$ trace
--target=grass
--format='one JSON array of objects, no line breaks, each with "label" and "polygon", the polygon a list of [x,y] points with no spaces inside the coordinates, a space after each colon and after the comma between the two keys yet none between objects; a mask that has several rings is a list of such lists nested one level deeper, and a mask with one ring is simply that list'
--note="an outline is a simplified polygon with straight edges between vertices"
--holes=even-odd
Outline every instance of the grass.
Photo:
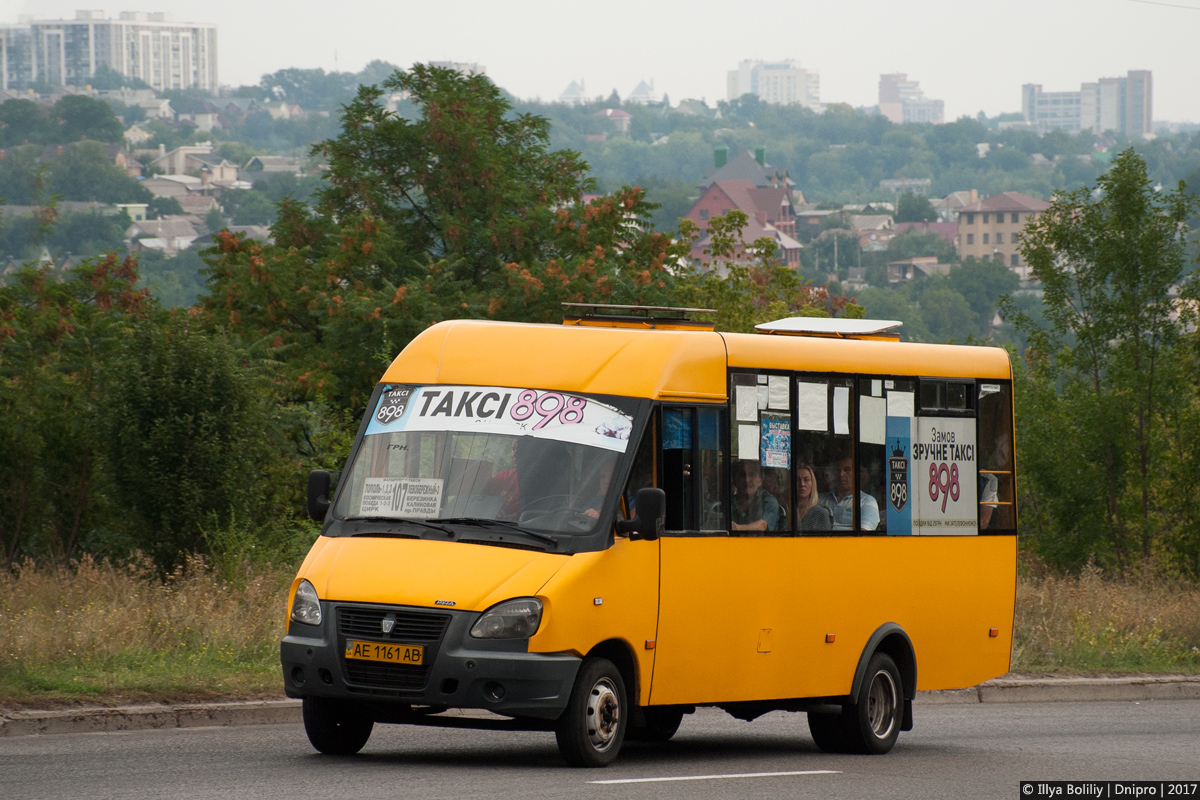
[{"label": "grass", "polygon": [[[277,645],[285,629],[284,606],[294,567],[211,565],[196,557],[163,580],[146,564],[115,566],[85,559],[67,566],[23,565],[15,571],[0,570],[0,708],[264,698],[282,697]],[[1012,666],[1014,672],[1049,674],[1200,674],[1200,585],[1158,578],[1110,579],[1089,568],[1077,576],[1061,576],[1027,568],[1017,587],[1017,614]]]}]

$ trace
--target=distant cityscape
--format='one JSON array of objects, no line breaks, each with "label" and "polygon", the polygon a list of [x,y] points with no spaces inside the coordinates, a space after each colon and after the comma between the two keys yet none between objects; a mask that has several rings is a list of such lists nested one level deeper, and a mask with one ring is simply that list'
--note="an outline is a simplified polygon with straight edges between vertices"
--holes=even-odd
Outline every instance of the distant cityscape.
[{"label": "distant cityscape", "polygon": [[[19,19],[16,24],[0,24],[0,92],[22,92],[39,85],[82,87],[103,68],[143,82],[157,92],[192,89],[215,94],[219,92],[217,28],[212,24],[176,21],[167,13],[121,12],[117,19],[106,18],[101,11],[81,10],[70,20]],[[1081,85],[1078,91],[1044,91],[1041,84],[1025,84],[1020,91],[1021,119],[1002,122],[1005,127],[1024,127],[1042,134],[1055,129],[1073,134],[1088,130],[1098,133],[1112,132],[1131,138],[1153,136],[1153,82],[1150,70],[1130,70],[1125,77],[1105,77]],[[749,95],[767,103],[800,106],[822,112],[819,70],[802,66],[797,60],[743,60],[727,74],[726,99],[730,101]],[[926,97],[917,80],[911,80],[906,73],[880,74],[877,105],[859,110],[882,115],[894,123],[944,124],[944,101]],[[649,81],[642,81],[620,100],[631,104],[662,105],[667,97]],[[557,99],[564,104],[577,105],[608,99],[602,95],[588,95],[583,80],[571,81]],[[468,74],[486,74],[486,68],[478,63],[438,62]],[[693,109],[704,102],[688,98],[679,105]]]}]

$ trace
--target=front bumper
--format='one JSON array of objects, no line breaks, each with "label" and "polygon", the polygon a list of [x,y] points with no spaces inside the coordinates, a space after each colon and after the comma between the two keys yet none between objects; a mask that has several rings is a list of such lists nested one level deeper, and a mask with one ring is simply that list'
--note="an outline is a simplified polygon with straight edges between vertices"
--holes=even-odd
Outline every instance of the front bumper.
[{"label": "front bumper", "polygon": [[[438,706],[486,710],[500,715],[552,720],[564,711],[581,659],[572,655],[528,653],[526,640],[480,640],[468,635],[481,613],[321,601],[322,626],[310,626],[292,622],[281,644],[281,660],[286,695],[296,698],[315,696],[350,700],[365,708],[378,707],[381,720],[390,712],[410,706]],[[422,667],[387,666],[344,659],[346,638],[395,643],[422,644],[426,649]],[[375,618],[394,613],[415,621],[416,633],[399,625],[389,637],[377,629],[364,632]]]}]

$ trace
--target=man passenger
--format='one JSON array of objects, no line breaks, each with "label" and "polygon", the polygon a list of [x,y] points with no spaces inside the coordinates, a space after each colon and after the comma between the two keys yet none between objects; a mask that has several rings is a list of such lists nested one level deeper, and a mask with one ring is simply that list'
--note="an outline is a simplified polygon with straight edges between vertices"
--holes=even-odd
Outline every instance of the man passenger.
[{"label": "man passenger", "polygon": [[731,508],[731,530],[770,531],[779,530],[782,510],[776,498],[762,488],[762,472],[759,462],[751,460],[741,460],[735,463],[733,471],[733,485],[735,493]]},{"label": "man passenger", "polygon": [[[853,468],[851,456],[847,456],[838,460],[833,467],[833,491],[821,495],[820,504],[829,509],[833,519],[833,530],[853,530]],[[876,499],[870,495],[860,491],[858,500],[861,530],[874,531],[880,523],[879,507]]]}]

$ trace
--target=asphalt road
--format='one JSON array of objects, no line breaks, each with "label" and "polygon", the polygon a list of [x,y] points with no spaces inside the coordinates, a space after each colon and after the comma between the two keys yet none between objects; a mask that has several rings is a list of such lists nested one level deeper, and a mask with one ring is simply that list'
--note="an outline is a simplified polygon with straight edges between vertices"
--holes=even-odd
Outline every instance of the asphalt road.
[{"label": "asphalt road", "polygon": [[592,799],[663,798],[694,800],[741,798],[1019,798],[1022,780],[1200,780],[1200,701],[1145,701],[1141,702],[1033,703],[917,706],[915,730],[904,734],[891,754],[881,757],[824,755],[813,744],[803,715],[777,712],[746,724],[710,708],[686,718],[676,738],[666,746],[627,745],[615,765],[603,770],[572,770],[560,762],[552,734],[495,732],[378,726],[361,756],[335,759],[314,753],[298,724],[0,738],[0,798],[172,798],[203,799],[316,798],[341,800],[467,798],[583,798]]}]

